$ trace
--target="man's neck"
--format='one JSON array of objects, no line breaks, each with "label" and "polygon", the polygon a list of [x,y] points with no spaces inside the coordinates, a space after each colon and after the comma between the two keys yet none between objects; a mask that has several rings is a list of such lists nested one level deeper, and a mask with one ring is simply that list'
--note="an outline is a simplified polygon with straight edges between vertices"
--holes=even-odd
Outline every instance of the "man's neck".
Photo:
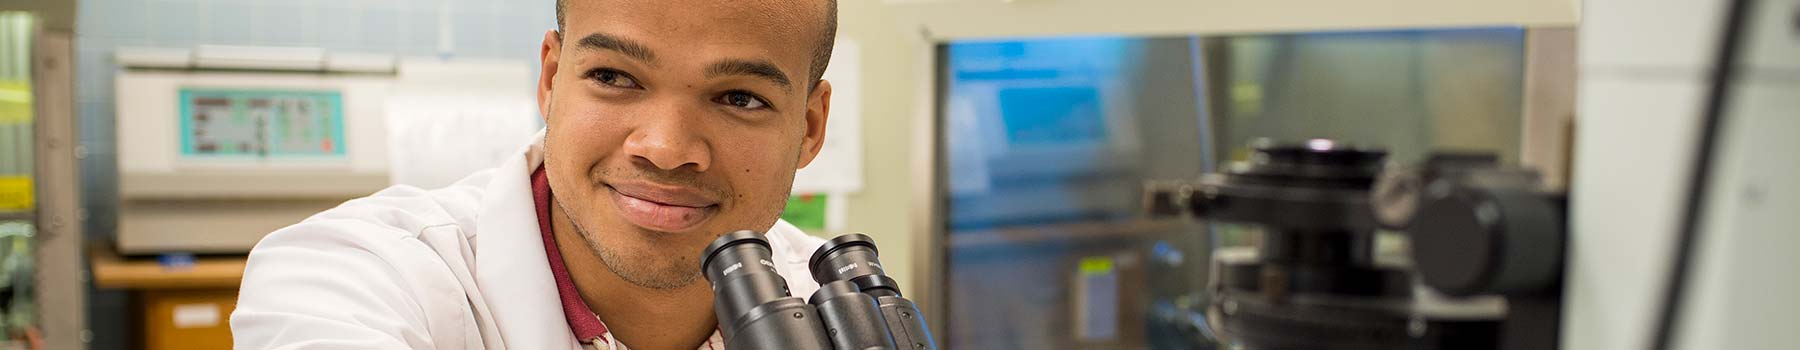
[{"label": "man's neck", "polygon": [[633,284],[617,275],[605,265],[557,205],[550,205],[553,236],[572,280],[583,301],[606,325],[615,338],[632,348],[649,349],[690,349],[699,347],[718,327],[712,310],[712,293],[705,283],[698,283],[675,289],[654,289]]}]

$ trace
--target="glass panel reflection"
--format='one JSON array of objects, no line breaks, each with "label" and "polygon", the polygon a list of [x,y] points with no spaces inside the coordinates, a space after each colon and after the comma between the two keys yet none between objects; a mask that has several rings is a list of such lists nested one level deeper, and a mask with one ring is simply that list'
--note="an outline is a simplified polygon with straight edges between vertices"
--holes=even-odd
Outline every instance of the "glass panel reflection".
[{"label": "glass panel reflection", "polygon": [[1499,153],[1505,161],[1517,161],[1524,31],[1512,28],[1262,35],[1209,38],[1078,37],[956,42],[944,46],[945,91],[941,95],[945,143],[948,315],[942,319],[947,349],[1202,349],[1215,347],[1199,313],[1204,305],[1213,244],[1241,245],[1257,238],[1251,230],[1185,221],[1149,221],[1140,207],[1144,179],[1189,178],[1247,156],[1251,140],[1266,138],[1284,142],[1329,137],[1353,144],[1388,148],[1394,161],[1413,162],[1430,150],[1473,150]]},{"label": "glass panel reflection", "polygon": [[959,43],[948,45],[949,89],[945,98],[949,195],[949,295],[947,348],[993,349],[1142,348],[1149,340],[1145,331],[1152,301],[1168,300],[1198,289],[1204,280],[1205,244],[1199,226],[1178,222],[1152,222],[1141,219],[1139,197],[1144,179],[1193,176],[1202,170],[1202,138],[1190,41],[1185,38],[1150,39],[1095,37]]}]

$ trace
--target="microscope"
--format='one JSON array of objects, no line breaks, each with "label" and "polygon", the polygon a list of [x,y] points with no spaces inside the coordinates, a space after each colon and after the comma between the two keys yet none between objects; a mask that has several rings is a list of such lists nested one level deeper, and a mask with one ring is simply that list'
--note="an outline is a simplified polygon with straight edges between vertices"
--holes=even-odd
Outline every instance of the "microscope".
[{"label": "microscope", "polygon": [[922,315],[915,304],[902,296],[897,282],[887,276],[879,260],[876,245],[870,237],[860,234],[846,234],[827,241],[810,258],[808,268],[821,288],[806,300],[791,296],[785,280],[773,267],[769,243],[760,233],[745,230],[721,236],[704,248],[701,269],[715,292],[715,311],[727,349],[860,350],[887,350],[898,349],[937,350]]},{"label": "microscope", "polygon": [[1198,325],[1230,349],[1556,349],[1561,308],[1560,284],[1565,252],[1565,194],[1542,192],[1536,172],[1501,166],[1496,155],[1467,153],[1437,153],[1415,166],[1391,165],[1382,149],[1349,146],[1323,138],[1297,144],[1258,143],[1247,161],[1235,163],[1224,173],[1206,174],[1196,180],[1152,181],[1145,185],[1145,209],[1154,217],[1188,216],[1249,227],[1256,234],[1251,247],[1215,247],[1206,302]]}]

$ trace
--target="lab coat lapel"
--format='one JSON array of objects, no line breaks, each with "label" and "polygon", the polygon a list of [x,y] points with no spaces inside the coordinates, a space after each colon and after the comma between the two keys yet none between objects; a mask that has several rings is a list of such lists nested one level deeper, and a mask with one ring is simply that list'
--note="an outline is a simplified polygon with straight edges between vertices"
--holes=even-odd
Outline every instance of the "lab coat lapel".
[{"label": "lab coat lapel", "polygon": [[565,319],[540,235],[528,174],[541,163],[541,144],[544,136],[541,130],[532,144],[496,170],[486,190],[478,219],[475,241],[475,276],[507,348],[514,349],[566,349],[578,345]]}]

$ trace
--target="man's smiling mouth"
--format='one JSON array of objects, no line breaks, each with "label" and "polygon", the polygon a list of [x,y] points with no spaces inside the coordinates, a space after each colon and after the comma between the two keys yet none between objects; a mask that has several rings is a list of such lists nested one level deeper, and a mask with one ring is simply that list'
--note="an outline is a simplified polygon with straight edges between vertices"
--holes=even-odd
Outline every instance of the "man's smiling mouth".
[{"label": "man's smiling mouth", "polygon": [[685,187],[664,185],[644,182],[633,183],[610,183],[606,185],[609,196],[622,216],[635,225],[654,231],[667,232],[683,232],[695,227],[718,212],[718,200],[710,197],[702,192]]}]

